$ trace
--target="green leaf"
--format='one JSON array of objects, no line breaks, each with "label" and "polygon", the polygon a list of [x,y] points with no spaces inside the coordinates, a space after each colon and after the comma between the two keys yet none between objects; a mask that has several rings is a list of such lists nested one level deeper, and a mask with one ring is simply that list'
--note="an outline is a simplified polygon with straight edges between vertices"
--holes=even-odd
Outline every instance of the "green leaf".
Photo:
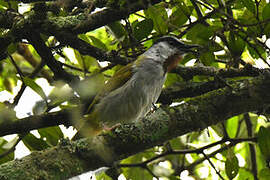
[{"label": "green leaf", "polygon": [[268,128],[264,128],[266,127],[261,126],[258,133],[258,144],[262,154],[263,154],[266,159],[266,160],[270,160],[270,129]]},{"label": "green leaf", "polygon": [[91,40],[94,46],[95,46],[103,50],[107,50],[107,48],[105,44],[99,39],[93,36],[88,36]]},{"label": "green leaf", "polygon": [[240,56],[244,50],[245,48],[246,43],[245,43],[243,39],[238,36],[233,33],[235,32],[230,32],[229,37],[229,42],[228,42],[230,49],[231,50],[233,54]]},{"label": "green leaf", "polygon": [[260,180],[269,180],[270,174],[270,169],[269,168],[265,168],[261,170],[260,171],[258,176]]},{"label": "green leaf", "polygon": [[0,127],[2,122],[3,123],[10,121],[14,121],[12,120],[16,119],[16,113],[13,108],[11,108],[7,107],[7,105],[1,102],[0,103]]},{"label": "green leaf", "polygon": [[182,79],[179,75],[172,73],[168,73],[166,80],[164,84],[165,87],[168,87],[172,85],[177,82],[181,82],[182,80]]},{"label": "green leaf", "polygon": [[[247,48],[249,52],[252,57],[252,58],[256,59],[260,58],[259,53],[262,57],[266,58],[267,54],[264,48],[258,45],[259,44],[250,43],[254,45],[252,47],[249,45],[248,44]],[[254,47],[258,50],[258,54],[257,52],[253,47]]]},{"label": "green leaf", "polygon": [[189,39],[192,40],[193,43],[200,44],[207,44],[209,43],[209,39],[212,35],[213,37],[214,32],[221,28],[220,26],[206,26],[201,24],[197,24],[190,30],[189,30],[186,36],[188,40]]},{"label": "green leaf", "polygon": [[8,8],[8,3],[4,1],[0,1],[0,11],[5,12]]},{"label": "green leaf", "polygon": [[168,15],[166,10],[163,4],[164,3],[160,3],[160,4],[153,6],[151,6],[146,10],[144,12],[146,16],[147,17],[153,20],[154,24],[154,28],[157,32],[158,34],[163,35],[167,33],[168,31],[168,24],[167,26]]},{"label": "green leaf", "polygon": [[139,41],[147,37],[152,31],[154,26],[153,23],[152,19],[145,19],[142,21],[134,23],[134,26],[132,23],[133,31],[133,36]]},{"label": "green leaf", "polygon": [[78,37],[79,38],[84,41],[90,44],[91,44],[91,43],[87,35],[85,34],[79,34]]},{"label": "green leaf", "polygon": [[148,171],[145,170],[140,168],[127,168],[129,169],[125,169],[123,173],[127,180],[128,179],[144,180],[148,180],[153,178]]},{"label": "green leaf", "polygon": [[45,138],[46,138],[46,140],[49,144],[53,146],[57,145],[60,139],[63,138],[63,134],[61,130],[58,126],[54,126],[54,127],[43,128],[38,130],[39,133],[42,139]]},{"label": "green leaf", "polygon": [[215,57],[214,53],[210,52],[205,52],[207,53],[202,53],[204,54],[200,55],[200,61],[206,66],[210,66],[212,63],[213,61],[214,63]]},{"label": "green leaf", "polygon": [[165,167],[158,165],[154,165],[153,168],[153,173],[158,176],[161,177],[168,177],[172,175],[174,171],[169,167]]},{"label": "green leaf", "polygon": [[[172,28],[176,29],[175,28],[180,26],[184,24],[188,19],[187,14],[185,14],[182,9],[183,8],[175,8],[177,9],[173,10],[173,12],[169,18],[169,25],[172,25],[176,27],[172,27]],[[190,14],[190,13],[188,14],[189,16]]]},{"label": "green leaf", "polygon": [[74,54],[77,61],[80,67],[80,68],[84,69],[88,69],[90,67],[86,67],[88,66],[86,65],[82,56],[77,50],[74,50]]},{"label": "green leaf", "polygon": [[228,134],[230,138],[234,138],[236,135],[239,123],[239,116],[235,116],[231,118],[226,121],[226,129]]},{"label": "green leaf", "polygon": [[[9,142],[4,139],[5,138],[0,137],[0,154],[2,154],[9,150],[14,143],[14,141],[18,140],[16,139],[18,138],[15,138],[11,141]],[[6,162],[10,161],[14,159],[14,152],[12,152],[7,155],[1,158],[0,159],[0,164],[2,164]]]},{"label": "green leaf", "polygon": [[44,99],[47,103],[47,97],[42,88],[32,79],[28,77],[23,77],[23,81],[25,85],[29,87],[42,97],[42,99]]},{"label": "green leaf", "polygon": [[248,10],[254,14],[256,13],[255,4],[252,0],[240,0],[240,1]]},{"label": "green leaf", "polygon": [[226,175],[227,175],[229,179],[233,179],[238,173],[239,169],[238,160],[233,151],[234,150],[229,149],[231,150],[228,150],[228,153],[226,158],[225,167]]},{"label": "green leaf", "polygon": [[253,180],[254,178],[252,173],[247,169],[243,168],[239,168],[239,171],[238,175],[239,173],[238,178],[240,180]]},{"label": "green leaf", "polygon": [[263,20],[266,20],[270,18],[270,5],[268,2],[268,5],[267,3],[263,9],[262,14]]},{"label": "green leaf", "polygon": [[126,33],[125,29],[122,24],[118,21],[111,23],[107,25],[107,27],[109,30],[110,34],[112,34],[118,41],[122,41],[124,40],[127,33]]},{"label": "green leaf", "polygon": [[14,53],[17,49],[17,45],[13,43],[12,43],[8,46],[7,50],[10,55]]},{"label": "green leaf", "polygon": [[[47,106],[46,102],[45,102],[42,100],[38,101],[37,101],[32,109],[33,115],[40,115],[46,112],[47,108]],[[51,105],[51,102],[50,103]]]},{"label": "green leaf", "polygon": [[31,151],[40,151],[45,149],[49,147],[49,145],[43,140],[34,136],[33,134],[29,133],[22,139],[24,140],[22,140],[25,146]]},{"label": "green leaf", "polygon": [[263,30],[265,35],[269,38],[270,36],[270,24],[266,24],[266,25]]},{"label": "green leaf", "polygon": [[112,180],[112,178],[106,175],[106,174],[103,170],[101,173],[95,174],[96,180]]},{"label": "green leaf", "polygon": [[[145,170],[143,170],[139,168],[123,168],[123,175],[127,178],[125,179],[147,180],[152,179],[152,175],[150,175],[150,173]],[[121,163],[125,164],[129,164],[142,162],[143,159],[148,159],[154,156],[154,150],[152,149],[149,151],[148,151],[131,156],[121,161]]]},{"label": "green leaf", "polygon": [[224,49],[221,45],[213,41],[211,41],[208,43],[208,47],[211,52],[215,52],[220,51]]}]

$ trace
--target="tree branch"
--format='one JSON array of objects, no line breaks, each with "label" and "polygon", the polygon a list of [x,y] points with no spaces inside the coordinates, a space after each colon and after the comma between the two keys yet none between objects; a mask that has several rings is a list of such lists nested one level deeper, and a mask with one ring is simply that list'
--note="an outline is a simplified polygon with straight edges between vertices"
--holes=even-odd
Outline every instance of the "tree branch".
[{"label": "tree branch", "polygon": [[58,34],[57,33],[56,37],[59,41],[65,45],[68,45],[73,48],[78,50],[81,54],[85,55],[89,55],[95,58],[100,61],[108,61],[113,63],[120,64],[124,65],[128,63],[127,59],[112,53],[108,54],[105,50],[104,52],[103,50],[91,45],[88,43],[80,39],[75,35],[74,35],[70,33],[62,32]]},{"label": "tree branch", "polygon": [[4,121],[0,121],[0,136],[2,136],[12,134],[18,134],[28,132],[31,130],[47,127],[58,125],[62,124],[68,127],[69,126],[71,125],[71,121],[73,116],[71,112],[64,110],[61,111],[40,115],[31,116],[24,118],[16,120]]},{"label": "tree branch", "polygon": [[27,37],[40,56],[46,63],[47,65],[52,71],[53,72],[56,79],[65,81],[67,83],[73,87],[79,82],[79,78],[73,75],[68,73],[62,68],[61,64],[57,62],[49,48],[46,45],[43,41],[38,33],[32,32],[30,33],[32,34],[28,34]]}]

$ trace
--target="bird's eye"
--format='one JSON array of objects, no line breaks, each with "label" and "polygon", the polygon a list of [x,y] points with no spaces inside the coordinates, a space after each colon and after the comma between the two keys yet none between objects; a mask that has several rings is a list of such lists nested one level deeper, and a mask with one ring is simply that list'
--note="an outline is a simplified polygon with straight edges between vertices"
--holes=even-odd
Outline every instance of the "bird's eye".
[{"label": "bird's eye", "polygon": [[170,45],[174,46],[175,44],[173,41],[169,41],[169,45]]}]

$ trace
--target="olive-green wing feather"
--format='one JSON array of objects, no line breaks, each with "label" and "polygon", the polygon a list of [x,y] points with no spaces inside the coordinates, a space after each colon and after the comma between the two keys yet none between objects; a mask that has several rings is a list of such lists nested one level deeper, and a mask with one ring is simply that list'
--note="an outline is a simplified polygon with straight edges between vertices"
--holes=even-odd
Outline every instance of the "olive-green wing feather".
[{"label": "olive-green wing feather", "polygon": [[96,95],[93,101],[89,107],[87,111],[87,113],[90,113],[92,110],[95,104],[96,104],[104,97],[111,92],[122,86],[131,78],[133,73],[132,71],[132,67],[133,63],[129,63],[129,64],[121,68],[114,74],[112,78],[108,80],[108,81],[104,86],[100,92]]}]

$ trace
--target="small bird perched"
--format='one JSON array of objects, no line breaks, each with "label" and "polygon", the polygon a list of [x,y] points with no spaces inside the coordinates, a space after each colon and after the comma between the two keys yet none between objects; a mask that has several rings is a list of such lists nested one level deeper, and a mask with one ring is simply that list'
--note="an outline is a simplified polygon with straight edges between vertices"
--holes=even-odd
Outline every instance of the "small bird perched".
[{"label": "small bird perched", "polygon": [[105,85],[103,89],[98,93],[89,108],[88,114],[83,119],[78,132],[73,139],[77,139],[82,136],[92,136],[98,134],[105,127],[112,127],[120,123],[127,123],[136,121],[146,115],[150,110],[152,106],[157,100],[160,94],[166,78],[166,73],[171,71],[176,66],[186,53],[195,52],[191,49],[198,47],[197,45],[191,45],[185,44],[173,36],[164,36],[156,41],[148,50],[137,58],[137,60],[123,67],[118,71],[114,75]]}]

